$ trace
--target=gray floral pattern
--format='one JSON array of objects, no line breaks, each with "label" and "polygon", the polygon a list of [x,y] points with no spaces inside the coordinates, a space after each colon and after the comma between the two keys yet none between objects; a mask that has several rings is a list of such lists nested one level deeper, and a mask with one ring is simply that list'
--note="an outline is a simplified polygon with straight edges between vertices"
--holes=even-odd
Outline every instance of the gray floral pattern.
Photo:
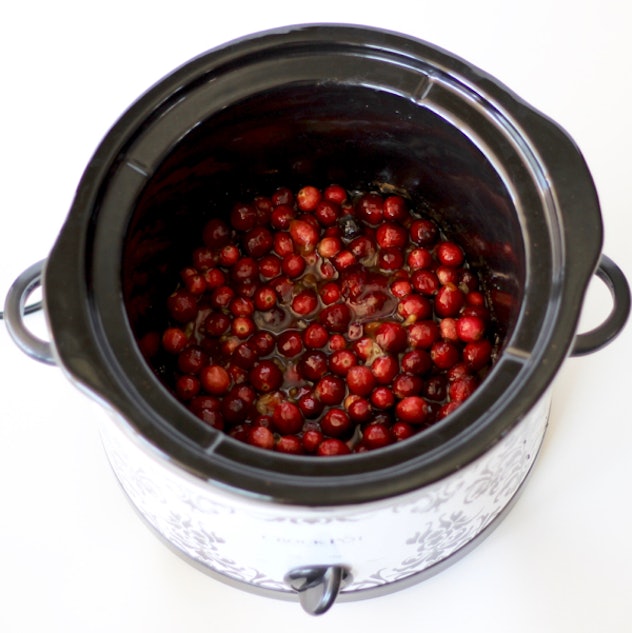
[{"label": "gray floral pattern", "polygon": [[[548,417],[548,395],[500,442],[484,456],[448,477],[422,489],[394,498],[339,508],[315,508],[284,506],[241,498],[178,471],[170,464],[121,431],[122,420],[104,426],[102,435],[107,454],[123,489],[148,523],[181,553],[218,574],[261,588],[290,591],[282,578],[294,567],[313,564],[343,564],[351,569],[352,581],[344,588],[345,592],[376,587],[412,576],[445,559],[465,546],[486,528],[508,504],[531,468],[544,434]],[[384,534],[389,534],[387,546],[384,541]]]}]

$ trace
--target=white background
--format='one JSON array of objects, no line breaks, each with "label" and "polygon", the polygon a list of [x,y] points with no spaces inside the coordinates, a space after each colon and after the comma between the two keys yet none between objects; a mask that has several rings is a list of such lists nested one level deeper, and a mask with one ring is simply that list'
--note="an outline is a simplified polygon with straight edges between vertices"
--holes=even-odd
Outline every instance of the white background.
[{"label": "white background", "polygon": [[[607,348],[589,357],[568,359],[555,382],[552,420],[536,469],[516,507],[489,539],[455,566],[420,585],[383,598],[337,605],[322,618],[309,618],[294,604],[254,596],[213,581],[172,554],[143,526],[118,488],[101,448],[96,421],[105,414],[67,381],[58,368],[41,365],[18,352],[0,323],[0,630],[4,633],[58,632],[282,631],[415,631],[556,632],[632,631],[632,512],[630,508],[632,421],[630,413],[632,326]],[[532,0],[525,2],[479,0],[357,2],[352,0],[280,3],[109,0],[102,3],[38,2],[7,2],[0,19],[0,294],[24,268],[48,254],[72,201],[74,190],[94,149],[113,122],[142,91],[187,59],[233,38],[270,27],[309,22],[349,22],[388,28],[434,42],[486,70],[569,131],[585,154],[600,195],[605,228],[605,250],[632,279],[632,125],[631,121],[632,19],[628,3],[618,0]],[[609,310],[608,294],[595,280],[586,299],[582,329],[596,324]],[[41,316],[28,321],[43,334]]]}]

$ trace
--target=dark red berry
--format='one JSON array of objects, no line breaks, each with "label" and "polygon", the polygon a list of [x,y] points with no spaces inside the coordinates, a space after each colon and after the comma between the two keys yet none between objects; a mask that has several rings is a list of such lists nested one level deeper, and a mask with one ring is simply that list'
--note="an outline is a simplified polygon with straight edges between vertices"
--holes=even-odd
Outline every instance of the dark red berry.
[{"label": "dark red berry", "polygon": [[286,401],[278,404],[273,410],[272,419],[275,430],[282,435],[298,433],[301,429],[304,421],[302,412],[296,404]]},{"label": "dark red berry", "polygon": [[262,360],[253,367],[249,374],[249,380],[253,387],[258,391],[264,393],[268,393],[277,390],[281,385],[283,381],[283,374],[279,367],[271,360]]},{"label": "dark red berry", "polygon": [[410,396],[404,398],[398,402],[395,408],[395,412],[397,419],[403,422],[416,425],[423,424],[426,418],[426,402],[421,396]]}]

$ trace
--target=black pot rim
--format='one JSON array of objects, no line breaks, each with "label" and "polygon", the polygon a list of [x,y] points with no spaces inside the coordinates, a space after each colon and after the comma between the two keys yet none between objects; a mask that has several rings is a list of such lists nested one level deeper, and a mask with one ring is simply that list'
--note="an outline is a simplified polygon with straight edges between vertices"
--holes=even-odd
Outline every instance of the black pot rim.
[{"label": "black pot rim", "polygon": [[[327,24],[286,27],[242,38],[194,59],[163,79],[134,103],[109,132],[86,168],[66,222],[47,262],[44,278],[45,302],[57,357],[70,376],[115,412],[135,437],[179,468],[239,494],[286,503],[321,506],[365,502],[408,492],[440,479],[480,457],[517,425],[548,389],[573,340],[584,290],[597,264],[601,249],[601,220],[596,191],[584,161],[571,139],[561,128],[523,102],[499,82],[468,63],[428,43],[391,32],[348,25]],[[134,144],[159,117],[214,76],[231,73],[238,67],[289,53],[307,55],[323,50],[328,55],[362,54],[411,68],[458,91],[492,122],[494,132],[512,144],[540,191],[544,222],[521,218],[538,244],[528,244],[529,271],[519,323],[492,373],[470,400],[442,422],[417,437],[376,452],[329,459],[280,455],[250,448],[218,432],[213,443],[204,447],[175,431],[169,420],[175,417],[190,425],[197,424],[156,379],[138,351],[123,308],[118,254],[125,226],[125,213],[107,211],[135,194],[152,169],[134,158]]]}]

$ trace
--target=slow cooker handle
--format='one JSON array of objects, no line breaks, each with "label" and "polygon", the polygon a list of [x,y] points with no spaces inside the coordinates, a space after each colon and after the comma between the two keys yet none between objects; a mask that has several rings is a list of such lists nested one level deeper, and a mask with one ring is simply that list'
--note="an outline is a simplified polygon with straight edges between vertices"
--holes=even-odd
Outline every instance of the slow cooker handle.
[{"label": "slow cooker handle", "polygon": [[23,352],[38,361],[49,364],[56,364],[51,343],[43,340],[33,334],[26,326],[24,322],[25,315],[39,308],[41,304],[26,305],[28,298],[41,284],[42,275],[46,260],[41,260],[28,268],[15,280],[7,295],[2,316],[6,323],[8,331],[14,341]]},{"label": "slow cooker handle", "polygon": [[579,334],[575,338],[570,356],[581,356],[594,352],[608,344],[618,335],[625,325],[630,312],[630,288],[623,272],[610,258],[602,254],[600,261],[595,273],[607,286],[613,299],[613,306],[611,312],[601,324],[588,332]]},{"label": "slow cooker handle", "polygon": [[334,603],[342,586],[349,580],[349,575],[346,569],[340,566],[315,565],[292,569],[285,577],[285,581],[297,592],[302,607],[309,615],[319,615],[325,613]]}]

